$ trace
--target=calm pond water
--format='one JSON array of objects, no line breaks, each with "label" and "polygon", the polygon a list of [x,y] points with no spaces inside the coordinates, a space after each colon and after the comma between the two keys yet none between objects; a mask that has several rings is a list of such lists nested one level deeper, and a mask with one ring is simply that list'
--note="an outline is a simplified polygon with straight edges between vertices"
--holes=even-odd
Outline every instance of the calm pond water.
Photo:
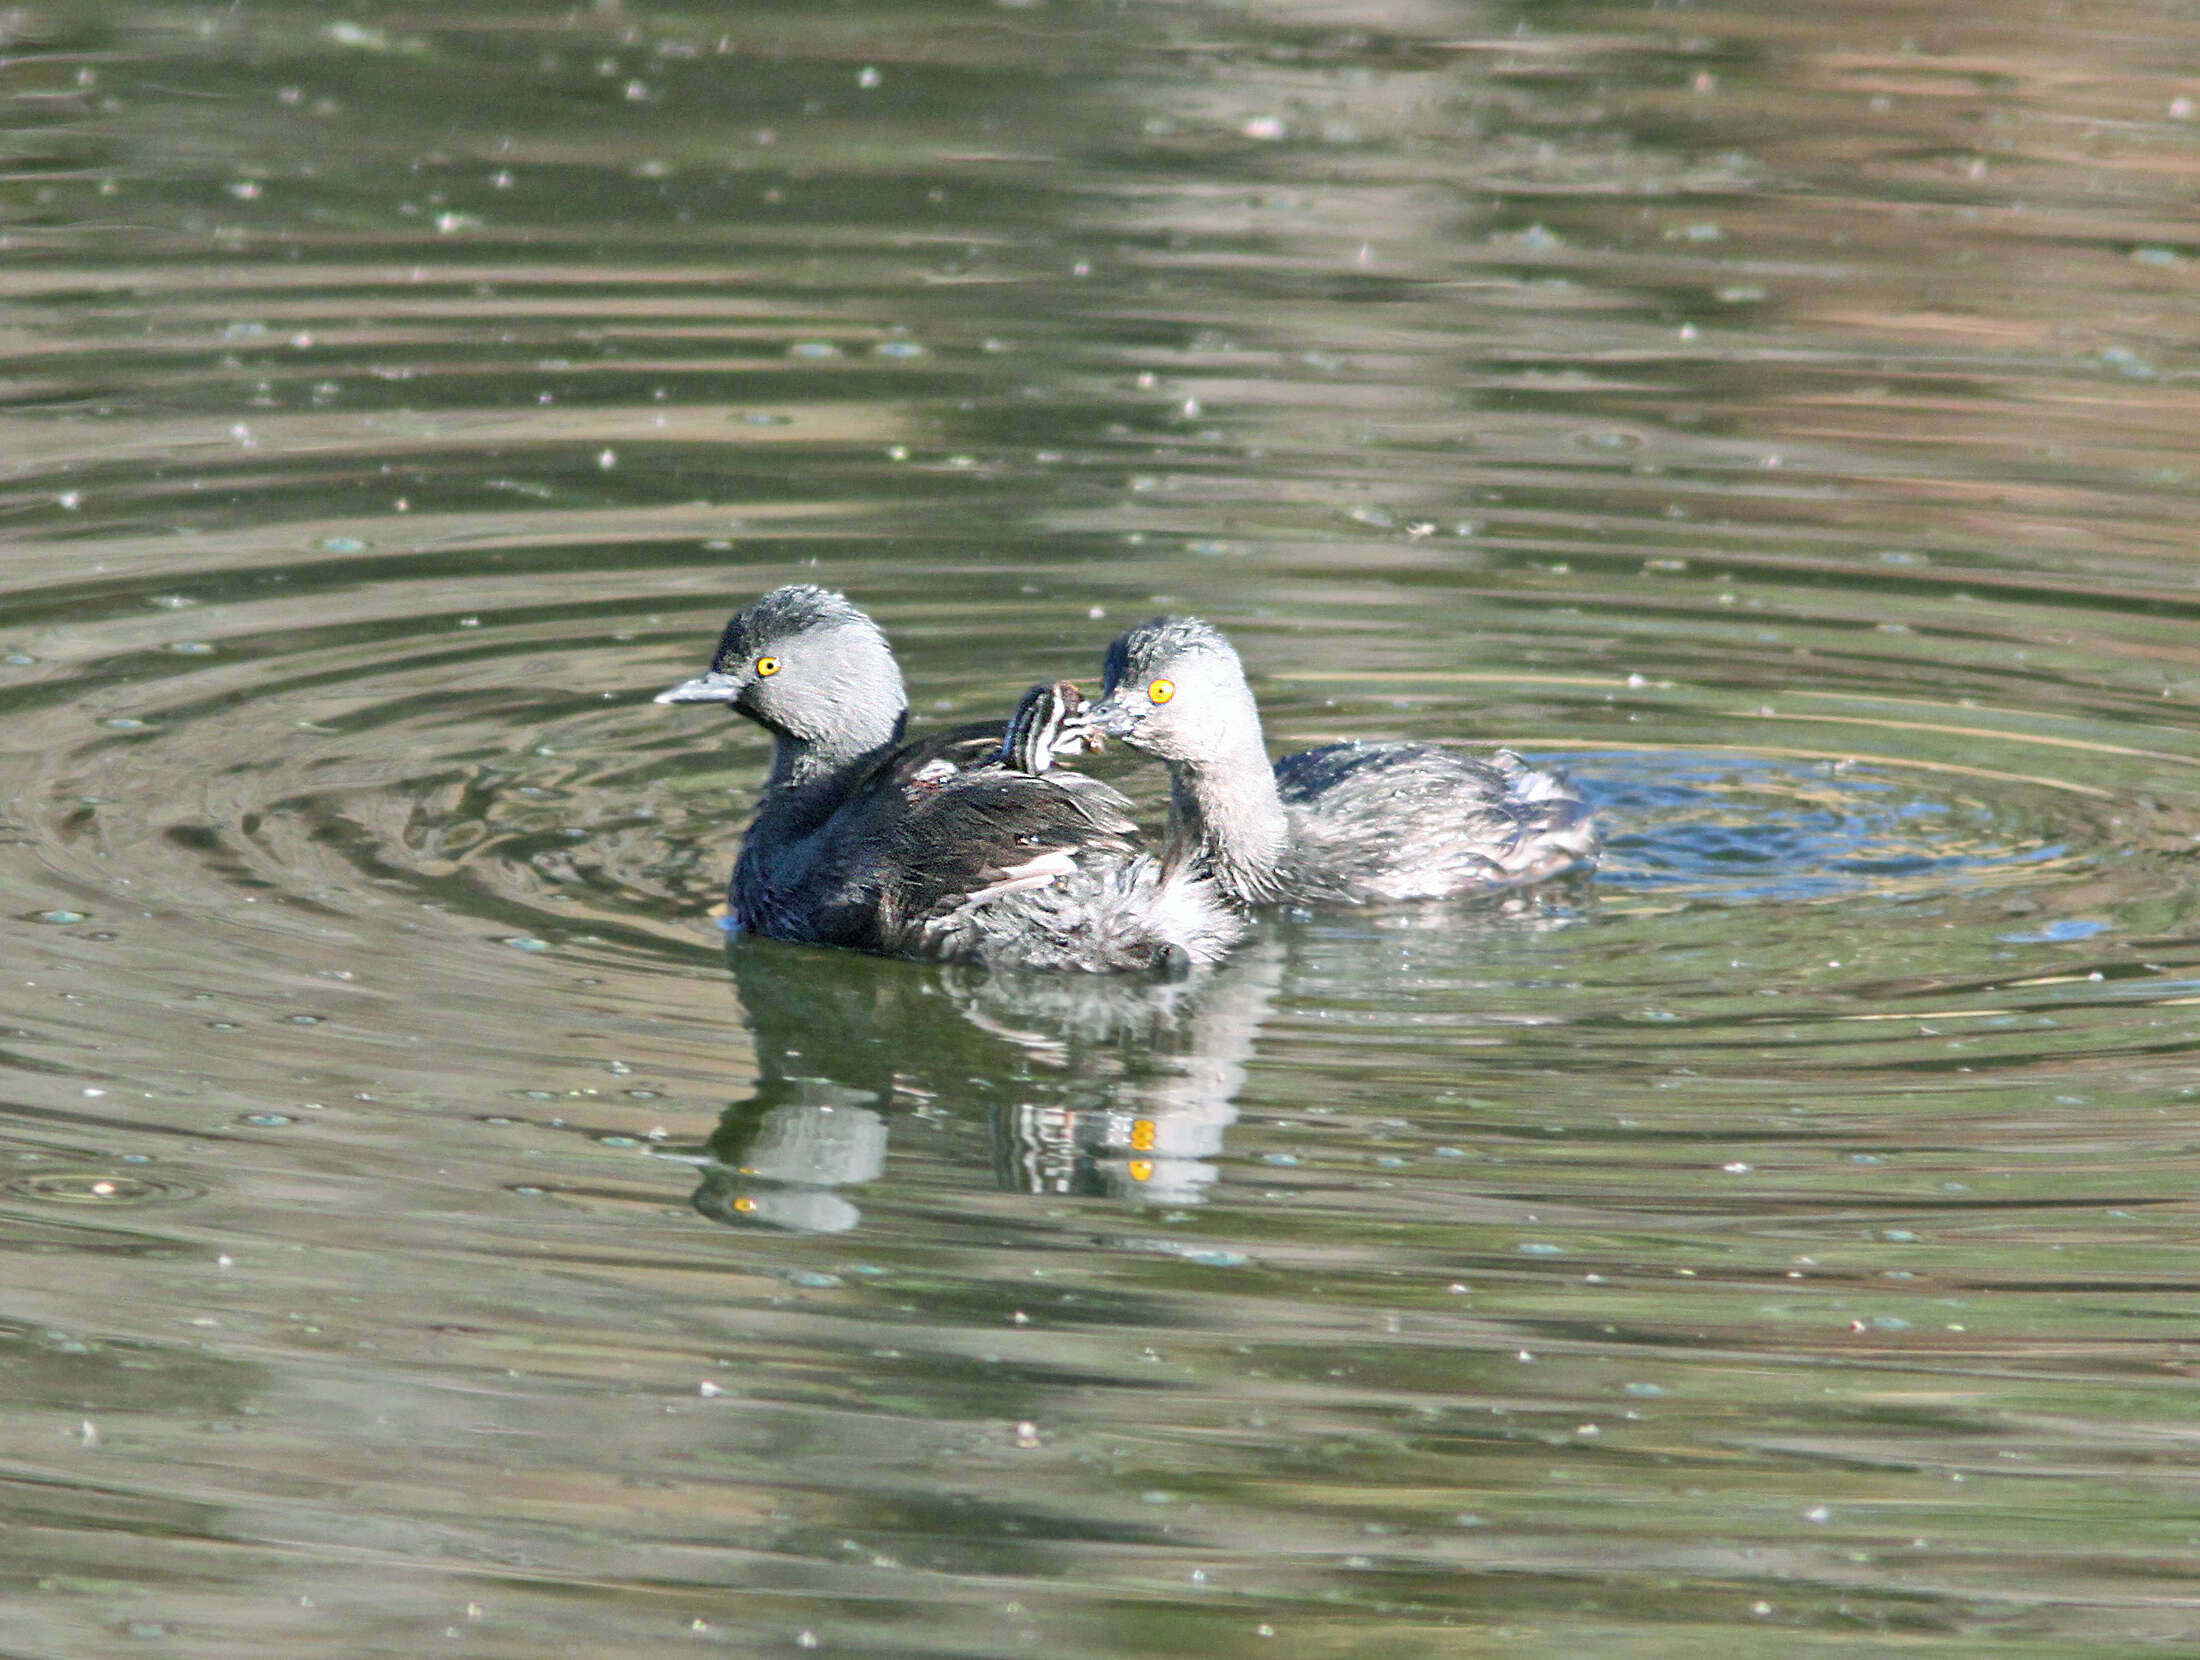
[{"label": "calm pond water", "polygon": [[[2185,1651],[2200,1628],[2200,1129],[2200,563],[2198,13],[2134,0],[2076,8],[1010,0],[989,4],[352,8],[178,4],[7,11],[0,236],[0,1241],[0,1586],[9,1655],[1028,1656],[2090,1655]],[[892,633],[924,722],[998,715],[1035,678],[1092,674],[1113,630],[1166,606],[1222,622],[1250,661],[1278,748],[1350,735],[1506,742],[1570,769],[1611,827],[1596,881],[1503,902],[1274,921],[1221,970],[1179,986],[1000,979],[721,938],[711,919],[765,755],[752,728],[648,699],[697,667],[736,602],[788,579],[844,586]],[[1154,779],[1113,754],[1094,764],[1159,810]]]}]

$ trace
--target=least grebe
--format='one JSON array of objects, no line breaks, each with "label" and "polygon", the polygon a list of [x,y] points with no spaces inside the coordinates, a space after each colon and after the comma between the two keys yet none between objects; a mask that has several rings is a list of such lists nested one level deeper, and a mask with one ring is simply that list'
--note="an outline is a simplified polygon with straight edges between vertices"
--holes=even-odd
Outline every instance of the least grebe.
[{"label": "least grebe", "polygon": [[1478,760],[1429,743],[1337,744],[1268,760],[1259,715],[1237,654],[1220,631],[1195,618],[1162,617],[1123,633],[1112,644],[1105,664],[1105,696],[1074,716],[1169,763],[1172,784],[1168,860],[1207,870],[1240,903],[1345,904],[1436,898],[1550,877],[1593,864],[1600,843],[1588,807],[1564,782],[1504,749]]},{"label": "least grebe", "polygon": [[[733,926],[757,934],[900,956],[1043,969],[1176,971],[1221,957],[1242,929],[1226,900],[1201,872],[1164,866],[1141,851],[1125,798],[1088,776],[1043,770],[1056,749],[1075,747],[1080,733],[1060,730],[1068,688],[1033,688],[1018,715],[1025,732],[966,727],[905,744],[905,685],[882,630],[841,594],[797,584],[764,595],[731,618],[707,673],[658,695],[661,703],[720,702],[764,727],[775,741],[769,774],[729,889]],[[1040,770],[1018,770],[1018,754]]]}]

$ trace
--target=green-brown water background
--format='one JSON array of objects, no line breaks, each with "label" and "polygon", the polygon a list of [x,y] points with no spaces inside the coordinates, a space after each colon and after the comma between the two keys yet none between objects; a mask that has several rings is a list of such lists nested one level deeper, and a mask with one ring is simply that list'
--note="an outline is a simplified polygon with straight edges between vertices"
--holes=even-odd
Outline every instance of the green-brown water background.
[{"label": "green-brown water background", "polygon": [[[2200,500],[2200,13],[2178,5],[1047,4],[19,7],[0,17],[0,910],[0,1654],[1060,1656],[2083,1655],[2188,1651],[2200,1630],[2196,1297]],[[1613,835],[1596,886],[1515,905],[1275,922],[1225,971],[1183,989],[1020,983],[753,944],[725,957],[710,920],[764,754],[739,722],[650,705],[744,596],[798,577],[845,586],[891,631],[924,721],[996,714],[1033,678],[1091,673],[1112,630],[1164,606],[1223,622],[1250,660],[1278,747],[1348,734],[1506,741],[1573,768]]]}]

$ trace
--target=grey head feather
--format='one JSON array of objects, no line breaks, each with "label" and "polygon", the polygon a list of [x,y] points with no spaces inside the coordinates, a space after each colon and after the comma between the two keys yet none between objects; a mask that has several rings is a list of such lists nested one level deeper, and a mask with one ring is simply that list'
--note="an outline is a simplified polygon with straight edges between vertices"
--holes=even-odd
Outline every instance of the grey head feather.
[{"label": "grey head feather", "polygon": [[1221,631],[1197,617],[1162,615],[1119,634],[1109,647],[1104,666],[1103,694],[1113,694],[1120,686],[1141,684],[1187,654],[1196,652],[1216,655],[1239,667],[1238,655]]},{"label": "grey head feather", "polygon": [[773,589],[737,611],[722,632],[708,673],[659,694],[659,703],[720,703],[763,726],[776,739],[768,792],[801,786],[800,816],[806,821],[830,810],[833,800],[816,789],[900,738],[906,724],[907,693],[889,643],[874,621],[840,594],[806,583]]},{"label": "grey head feather", "polygon": [[886,638],[875,622],[842,594],[811,584],[789,584],[764,594],[735,614],[727,624],[712,660],[713,669],[723,672],[740,669],[771,647],[807,635],[845,628],[865,633],[883,646]]}]

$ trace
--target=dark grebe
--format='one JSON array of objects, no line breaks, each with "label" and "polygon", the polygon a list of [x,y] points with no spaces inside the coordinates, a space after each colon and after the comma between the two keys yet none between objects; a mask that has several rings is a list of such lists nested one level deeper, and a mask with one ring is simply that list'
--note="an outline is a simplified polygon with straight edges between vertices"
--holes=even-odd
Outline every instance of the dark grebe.
[{"label": "dark grebe", "polygon": [[802,584],[765,594],[731,618],[707,673],[659,694],[659,703],[721,702],[770,731],[775,751],[761,802],[744,840],[729,889],[734,925],[752,933],[892,955],[1038,969],[1180,971],[1221,957],[1243,928],[1212,880],[1194,869],[1168,869],[1141,851],[1125,799],[1101,782],[1073,773],[1017,769],[1018,756],[1041,768],[1080,736],[1063,730],[1065,688],[1036,688],[1019,711],[1019,730],[964,728],[903,745],[907,696],[884,633],[842,595]]}]

